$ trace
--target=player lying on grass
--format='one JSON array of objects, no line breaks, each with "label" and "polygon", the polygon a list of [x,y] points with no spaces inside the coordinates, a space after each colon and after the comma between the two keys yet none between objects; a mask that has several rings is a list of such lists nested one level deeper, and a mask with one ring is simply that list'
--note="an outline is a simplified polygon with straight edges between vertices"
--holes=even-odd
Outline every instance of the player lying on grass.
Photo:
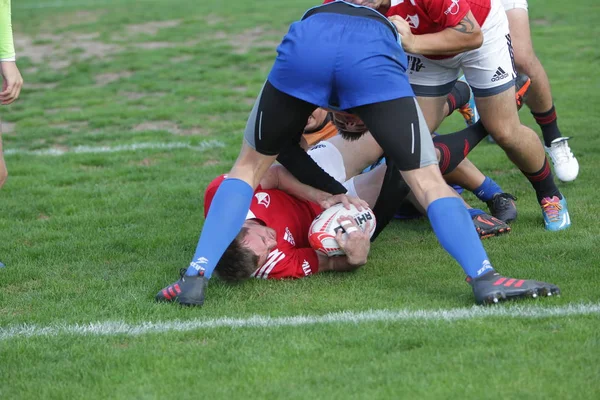
[{"label": "player lying on grass", "polygon": [[[329,257],[313,249],[308,242],[309,228],[314,219],[323,211],[323,207],[341,201],[351,201],[360,207],[367,206],[366,202],[343,195],[333,196],[303,184],[295,179],[281,165],[272,167],[255,192],[246,219],[240,232],[224,253],[215,270],[220,277],[229,282],[238,282],[253,277],[264,279],[300,278],[316,273],[327,271],[351,271],[366,263],[370,247],[370,235],[362,231],[353,219],[344,217],[339,221],[348,233],[348,241],[342,239],[341,230],[338,236],[338,241],[346,256]],[[207,214],[217,190],[226,177],[222,175],[211,182],[205,192],[204,204],[205,214]],[[168,287],[160,293],[166,298],[171,298]],[[319,204],[313,200],[320,198],[327,199]]]},{"label": "player lying on grass", "polygon": [[[406,76],[407,61],[396,27],[374,9],[340,1],[308,10],[300,21],[293,23],[278,49],[278,55],[249,117],[240,154],[230,172],[217,191],[203,227],[194,257],[183,277],[166,289],[176,286],[181,290],[171,300],[187,305],[203,305],[208,280],[229,244],[234,240],[243,225],[256,188],[279,153],[290,144],[297,145],[308,118],[317,107],[352,111],[363,121],[394,166],[389,171],[399,171],[421,205],[426,210],[434,231],[443,248],[456,260],[469,278],[476,303],[490,303],[512,298],[546,296],[560,293],[555,285],[529,280],[513,280],[500,276],[493,267],[461,199],[447,185],[441,175],[431,136]],[[498,283],[505,280],[511,283],[502,285]]]},{"label": "player lying on grass", "polygon": [[[354,231],[350,226],[358,227],[354,221],[350,221],[349,241],[343,241],[340,233],[337,239],[347,256],[328,257],[310,247],[308,240],[309,227],[317,215],[323,211],[321,204],[325,206],[346,198],[342,194],[331,198],[329,194],[301,183],[279,164],[271,167],[254,194],[246,220],[240,232],[224,253],[215,270],[220,277],[229,282],[237,282],[253,277],[265,279],[299,278],[325,271],[351,271],[366,263],[369,247],[369,235],[362,231]],[[358,172],[357,163],[343,160],[344,147],[348,142],[339,135],[324,141],[309,150],[309,154],[325,172],[340,181],[344,181],[347,173]],[[352,178],[344,183],[352,198],[361,198],[367,202],[361,205],[372,207],[376,204],[386,170],[383,164],[371,171]],[[480,211],[473,219],[475,225],[482,238],[496,235],[511,230],[506,224]],[[209,211],[214,195],[226,176],[222,175],[211,182],[205,192],[204,204],[205,216]],[[177,291],[176,287],[162,289],[159,299],[170,299]],[[374,140],[370,135],[366,135],[357,142],[364,145]],[[461,141],[462,136],[456,134],[445,137]],[[464,157],[464,152],[459,152],[458,158]],[[374,156],[373,152],[366,155]]]},{"label": "player lying on grass", "polygon": [[[0,78],[2,81],[2,87],[0,93],[0,104],[7,105],[15,101],[19,96],[23,81],[20,73],[16,65],[11,20],[11,0],[0,0]],[[8,174],[3,155],[1,131],[1,120],[0,122],[0,188],[2,187],[7,178]]]}]

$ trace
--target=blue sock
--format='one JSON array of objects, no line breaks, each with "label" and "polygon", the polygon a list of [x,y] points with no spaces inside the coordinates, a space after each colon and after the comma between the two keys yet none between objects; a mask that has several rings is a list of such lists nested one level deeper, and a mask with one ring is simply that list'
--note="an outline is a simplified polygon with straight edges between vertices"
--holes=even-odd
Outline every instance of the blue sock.
[{"label": "blue sock", "polygon": [[484,210],[472,208],[471,209],[467,209],[468,213],[469,212],[471,219],[478,215],[485,214]]},{"label": "blue sock", "polygon": [[489,177],[486,176],[485,180],[479,187],[472,191],[480,200],[485,202],[491,200],[495,194],[499,193],[503,193],[503,191],[499,185],[493,180]]},{"label": "blue sock", "polygon": [[192,276],[197,275],[199,270],[203,269],[205,277],[210,278],[220,258],[239,232],[246,218],[251,202],[254,191],[250,185],[244,181],[237,179],[230,178],[223,181],[216,192],[207,215],[193,259],[185,275]]},{"label": "blue sock", "polygon": [[469,277],[474,278],[479,276],[493,269],[467,210],[460,198],[450,197],[438,199],[432,202],[427,209],[427,213],[434,231],[442,247],[460,264],[464,271]]}]

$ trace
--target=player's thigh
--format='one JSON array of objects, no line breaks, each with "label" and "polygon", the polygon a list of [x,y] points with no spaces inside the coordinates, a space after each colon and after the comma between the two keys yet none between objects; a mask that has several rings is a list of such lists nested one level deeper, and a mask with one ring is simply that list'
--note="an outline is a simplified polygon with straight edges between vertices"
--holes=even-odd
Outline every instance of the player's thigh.
[{"label": "player's thigh", "polygon": [[457,58],[433,61],[421,55],[412,54],[408,54],[408,71],[409,81],[418,101],[429,128],[431,132],[438,128],[445,116],[443,111],[443,107],[447,96],[454,86],[460,74]]},{"label": "player's thigh", "polygon": [[369,131],[356,140],[351,141],[343,139],[341,135],[335,136],[327,141],[334,145],[339,150],[342,155],[347,179],[360,173],[367,167],[373,164],[383,155],[383,151]]},{"label": "player's thigh", "polygon": [[263,87],[254,105],[247,122],[244,135],[245,140],[249,146],[262,154],[272,156],[277,155],[287,143],[293,141],[298,143],[308,118],[317,106],[292,96],[274,87],[268,80]]},{"label": "player's thigh", "polygon": [[439,97],[417,97],[418,103],[421,109],[430,132],[434,132],[440,125],[445,117],[444,109],[444,105],[447,99],[447,95]]},{"label": "player's thigh", "polygon": [[520,122],[515,100],[515,91],[514,86],[502,92],[491,96],[479,97],[475,97],[475,102],[483,124],[492,137],[500,140],[502,136],[517,134]]},{"label": "player's thigh", "polygon": [[527,66],[533,62],[535,55],[531,38],[531,35],[529,23],[529,16],[527,10],[522,8],[514,8],[506,12],[509,23],[515,62],[517,69],[527,72]]},{"label": "player's thigh", "polygon": [[429,129],[414,97],[405,97],[384,102],[370,104],[358,107],[353,110],[364,122],[383,151],[401,171],[416,169],[433,164],[437,166],[438,161]]}]

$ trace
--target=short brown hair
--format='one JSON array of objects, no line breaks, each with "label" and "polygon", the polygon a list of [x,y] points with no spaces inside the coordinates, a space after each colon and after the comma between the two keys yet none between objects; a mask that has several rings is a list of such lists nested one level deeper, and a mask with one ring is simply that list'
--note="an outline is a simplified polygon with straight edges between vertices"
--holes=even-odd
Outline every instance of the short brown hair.
[{"label": "short brown hair", "polygon": [[[351,116],[344,113],[332,113],[332,122],[336,127],[341,137],[345,140],[350,141],[354,141],[360,139],[368,130],[365,124],[360,119]],[[352,131],[347,130],[347,123],[349,120],[353,120],[357,122],[356,128]]]},{"label": "short brown hair", "polygon": [[248,232],[248,228],[243,227],[236,237],[226,250],[216,266],[215,271],[220,278],[230,283],[239,283],[246,280],[257,270],[259,258],[254,252],[243,245],[243,241]]}]

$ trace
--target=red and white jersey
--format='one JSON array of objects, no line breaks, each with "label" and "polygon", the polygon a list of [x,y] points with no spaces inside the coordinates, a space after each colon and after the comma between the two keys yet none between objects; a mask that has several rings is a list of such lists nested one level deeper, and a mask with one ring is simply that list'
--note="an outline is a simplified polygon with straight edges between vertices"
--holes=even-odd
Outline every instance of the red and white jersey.
[{"label": "red and white jersey", "polygon": [[[315,251],[308,242],[309,227],[314,219],[322,210],[317,204],[298,199],[278,189],[268,189],[264,190],[259,186],[255,192],[250,207],[247,219],[257,219],[276,231],[277,246],[269,253],[266,263],[258,268],[252,275],[257,278],[268,279],[301,278],[318,272],[318,257]],[[205,191],[204,206],[204,212],[206,217],[213,198],[221,182],[225,179],[227,175],[221,175],[212,181]]]},{"label": "red and white jersey", "polygon": [[403,18],[409,23],[412,33],[418,35],[432,33],[436,33],[450,27],[456,26],[466,15],[470,10],[481,27],[484,23],[491,9],[491,0],[391,0],[391,6],[386,14],[387,17],[397,15]]}]

